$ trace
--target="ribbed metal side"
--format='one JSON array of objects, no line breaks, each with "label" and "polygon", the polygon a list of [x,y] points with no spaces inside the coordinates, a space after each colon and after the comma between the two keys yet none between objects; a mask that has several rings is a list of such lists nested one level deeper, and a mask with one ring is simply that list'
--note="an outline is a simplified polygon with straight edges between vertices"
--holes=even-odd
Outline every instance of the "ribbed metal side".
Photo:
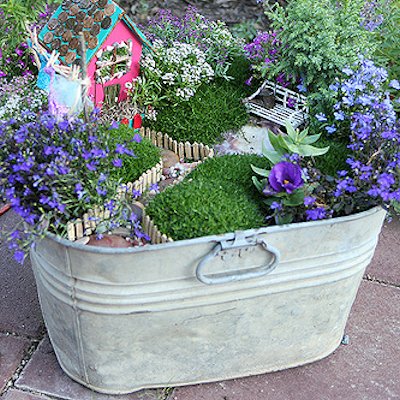
[{"label": "ribbed metal side", "polygon": [[[107,393],[126,393],[148,387],[161,387],[220,380],[278,370],[317,360],[329,354],[338,346],[363,273],[373,254],[385,213],[379,208],[353,216],[334,220],[275,227],[241,233],[240,237],[264,239],[281,252],[281,261],[275,270],[264,277],[226,284],[209,286],[197,281],[195,271],[199,263],[220,241],[232,242],[236,234],[190,240],[136,249],[101,249],[81,246],[57,239],[46,239],[31,253],[42,309],[51,340],[60,364],[68,375],[92,389]],[[266,253],[257,245],[222,252],[213,259],[206,274],[234,274],[257,268],[265,261]]]}]

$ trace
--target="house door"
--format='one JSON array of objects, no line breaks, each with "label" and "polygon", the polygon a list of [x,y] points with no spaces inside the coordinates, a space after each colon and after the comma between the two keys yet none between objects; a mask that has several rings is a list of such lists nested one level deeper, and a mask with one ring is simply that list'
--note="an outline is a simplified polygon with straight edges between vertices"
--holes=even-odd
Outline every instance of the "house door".
[{"label": "house door", "polygon": [[104,106],[109,107],[111,107],[118,103],[119,95],[120,97],[121,85],[119,84],[114,84],[116,85],[111,85],[104,87]]}]

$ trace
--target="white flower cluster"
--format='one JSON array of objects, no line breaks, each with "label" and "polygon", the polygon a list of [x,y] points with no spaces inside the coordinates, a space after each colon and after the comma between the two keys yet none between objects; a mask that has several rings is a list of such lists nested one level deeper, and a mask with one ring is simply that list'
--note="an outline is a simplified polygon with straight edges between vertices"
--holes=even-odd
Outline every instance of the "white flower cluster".
[{"label": "white flower cluster", "polygon": [[238,53],[242,51],[245,41],[239,38],[235,38],[227,27],[225,23],[220,21],[215,21],[217,22],[212,22],[212,29],[210,29],[210,36],[204,41],[214,48],[214,47],[218,46],[219,49],[224,49],[230,53]]},{"label": "white flower cluster", "polygon": [[146,108],[145,114],[146,118],[147,118],[152,121],[156,121],[157,119],[157,111],[152,107],[150,106]]},{"label": "white flower cluster", "polygon": [[40,89],[34,89],[29,95],[29,100],[26,94],[12,93],[8,93],[6,97],[0,97],[0,120],[5,120],[12,117],[18,119],[18,117],[24,110],[28,109],[34,112],[41,110],[43,108],[45,99],[44,94]]},{"label": "white flower cluster", "polygon": [[148,81],[158,82],[165,96],[171,101],[186,101],[195,95],[197,88],[203,83],[208,83],[213,79],[215,74],[213,69],[206,59],[205,53],[192,44],[175,42],[170,46],[166,46],[161,40],[156,40],[153,44],[154,52],[148,54],[142,57],[141,62],[142,72]]}]

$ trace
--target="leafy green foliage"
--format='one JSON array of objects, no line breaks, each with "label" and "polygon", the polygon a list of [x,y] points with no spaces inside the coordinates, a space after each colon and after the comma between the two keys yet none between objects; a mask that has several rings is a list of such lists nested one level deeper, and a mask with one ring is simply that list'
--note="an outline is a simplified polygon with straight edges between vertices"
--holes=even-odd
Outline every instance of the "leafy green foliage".
[{"label": "leafy green foliage", "polygon": [[236,24],[230,27],[231,33],[232,31],[233,36],[241,38],[248,42],[254,39],[254,38],[257,34],[258,30],[257,29],[257,25],[258,21],[254,20],[248,20]]},{"label": "leafy green foliage", "polygon": [[265,166],[265,159],[254,155],[229,155],[208,160],[191,173],[183,182],[178,185],[168,188],[153,199],[147,207],[147,212],[154,220],[160,230],[175,240],[179,240],[223,233],[239,230],[252,229],[265,225],[265,220],[259,196],[251,181],[252,172],[251,164],[261,167]]},{"label": "leafy green foliage", "polygon": [[109,130],[111,138],[117,143],[126,142],[128,149],[134,152],[135,156],[123,155],[121,157],[123,164],[121,168],[114,168],[111,173],[111,177],[115,179],[121,179],[123,183],[133,182],[139,178],[143,173],[152,168],[160,161],[161,153],[160,149],[153,145],[149,139],[142,139],[139,143],[133,140],[135,134],[134,130],[125,125],[121,124],[118,129]]},{"label": "leafy green foliage", "polygon": [[23,72],[31,70],[33,66],[29,57],[29,51],[25,42],[29,35],[27,30],[27,26],[38,22],[42,24],[48,17],[55,4],[61,3],[61,0],[55,0],[50,3],[45,0],[0,0],[0,48],[2,51],[2,57],[0,57],[0,76],[4,74],[9,77],[21,75]]},{"label": "leafy green foliage", "polygon": [[349,167],[345,160],[349,157],[351,151],[347,147],[349,141],[336,136],[330,137],[326,135],[323,135],[316,145],[319,147],[329,146],[330,150],[322,157],[318,157],[314,159],[314,163],[317,169],[318,169],[325,175],[332,176],[336,175],[337,171],[344,170],[348,169]]},{"label": "leafy green foliage", "polygon": [[158,109],[157,121],[145,120],[144,125],[167,134],[179,141],[197,142],[210,145],[215,144],[224,132],[237,129],[246,124],[248,120],[248,115],[246,109],[242,103],[242,99],[250,94],[251,90],[242,83],[248,78],[249,64],[243,57],[235,60],[229,72],[233,79],[229,81],[220,78],[209,84],[202,85],[197,92],[189,101],[180,103],[177,107],[166,107]]},{"label": "leafy green foliage", "polygon": [[36,21],[40,13],[45,13],[47,2],[46,0],[8,0],[0,3],[0,9],[2,9],[4,13],[4,21],[1,23],[5,25],[10,29],[7,31],[3,31],[0,40],[1,47],[6,44],[12,47],[16,46],[25,39],[26,31],[26,23],[31,23]]},{"label": "leafy green foliage", "polygon": [[307,128],[300,132],[300,131],[293,128],[291,124],[288,122],[285,124],[287,132],[286,136],[273,134],[272,130],[268,132],[270,142],[274,150],[270,150],[264,149],[263,153],[273,165],[280,162],[285,154],[297,154],[304,157],[308,157],[324,155],[329,151],[329,147],[324,147],[324,148],[312,146],[315,143],[320,139],[321,135],[322,134],[308,135],[309,130]]},{"label": "leafy green foliage", "polygon": [[352,65],[356,61],[359,54],[367,55],[373,48],[373,34],[361,26],[362,19],[361,12],[364,5],[364,0],[345,0],[341,2],[334,0],[291,0],[285,9],[276,2],[275,8],[270,8],[267,14],[272,21],[272,26],[278,33],[278,39],[283,43],[279,62],[274,64],[272,74],[276,76],[283,72],[295,81],[301,77],[305,85],[313,92],[328,87],[338,73],[346,66]]}]

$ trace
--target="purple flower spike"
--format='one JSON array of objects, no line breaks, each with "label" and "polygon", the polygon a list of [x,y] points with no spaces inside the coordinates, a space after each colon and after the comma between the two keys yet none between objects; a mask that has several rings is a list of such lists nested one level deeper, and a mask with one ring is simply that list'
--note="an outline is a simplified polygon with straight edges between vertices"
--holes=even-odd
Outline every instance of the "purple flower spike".
[{"label": "purple flower spike", "polygon": [[276,192],[282,192],[286,191],[286,193],[291,194],[297,189],[303,186],[304,182],[302,178],[301,169],[298,165],[288,162],[280,162],[273,167],[269,176],[269,183],[272,189]]}]

